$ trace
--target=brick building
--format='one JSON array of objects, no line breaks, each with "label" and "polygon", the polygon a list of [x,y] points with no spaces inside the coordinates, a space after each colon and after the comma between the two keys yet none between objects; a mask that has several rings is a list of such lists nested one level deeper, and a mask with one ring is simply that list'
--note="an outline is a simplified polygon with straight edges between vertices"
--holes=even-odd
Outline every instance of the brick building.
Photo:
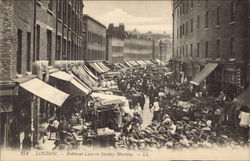
[{"label": "brick building", "polygon": [[117,27],[114,26],[114,24],[110,24],[106,32],[107,32],[106,41],[107,39],[107,45],[106,49],[107,55],[107,60],[110,62],[115,63],[119,63],[124,61],[124,53],[123,55],[124,43],[125,36],[126,34],[124,24],[119,24],[119,26]]},{"label": "brick building", "polygon": [[84,60],[89,61],[97,61],[106,60],[106,26],[105,26],[93,18],[88,15],[83,15],[83,16],[82,20],[85,31],[85,36],[83,42],[83,51],[85,54]]},{"label": "brick building", "polygon": [[[55,65],[59,63],[63,60],[83,60],[82,43],[82,27],[81,20],[83,8],[82,1],[67,0],[63,1],[49,0],[30,0],[24,1],[8,0],[0,1],[0,92],[0,125],[1,136],[0,139],[0,146],[7,147],[20,148],[20,138],[30,133],[33,135],[32,140],[35,141],[38,137],[38,125],[41,116],[46,114],[49,109],[53,110],[56,106],[60,106],[62,102],[58,104],[57,97],[45,99],[55,92],[66,96],[63,92],[47,84],[49,75]],[[46,88],[50,89],[47,94],[36,95],[39,90],[30,92],[30,87],[25,86],[32,80],[36,82],[34,89],[40,87],[41,91]]]},{"label": "brick building", "polygon": [[249,54],[249,13],[249,1],[239,0],[205,0],[201,1],[187,0],[173,0],[173,67],[177,74],[176,76],[178,80],[185,80],[190,81],[194,85],[216,95],[221,90],[225,92],[228,96],[234,97],[240,93],[249,83],[249,79],[246,78],[249,68],[248,64],[250,59]]}]

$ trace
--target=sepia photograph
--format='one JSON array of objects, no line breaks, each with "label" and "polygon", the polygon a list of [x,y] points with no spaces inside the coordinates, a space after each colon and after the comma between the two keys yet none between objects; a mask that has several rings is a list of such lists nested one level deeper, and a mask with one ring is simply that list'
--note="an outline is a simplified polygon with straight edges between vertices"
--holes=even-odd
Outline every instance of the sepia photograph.
[{"label": "sepia photograph", "polygon": [[250,160],[250,0],[0,0],[0,161],[18,160],[22,161],[45,160],[61,161],[68,160],[112,160],[117,161],[134,160],[138,161],[145,160]]}]

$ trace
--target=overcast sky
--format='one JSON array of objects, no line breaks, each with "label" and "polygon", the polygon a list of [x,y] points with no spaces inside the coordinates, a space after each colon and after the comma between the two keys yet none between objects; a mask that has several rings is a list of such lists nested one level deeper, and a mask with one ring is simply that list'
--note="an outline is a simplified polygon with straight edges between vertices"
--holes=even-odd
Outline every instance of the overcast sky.
[{"label": "overcast sky", "polygon": [[144,1],[143,0],[139,1],[130,0],[128,1],[114,0],[110,1],[104,0],[105,1],[99,0],[83,0],[85,6],[83,10],[84,14],[87,14],[94,18],[106,26],[110,23],[114,23],[115,26],[121,23],[125,23],[125,30],[132,30],[136,28],[137,31],[144,32],[151,31],[155,33],[161,33],[165,32],[171,34],[172,32],[172,9],[170,0],[160,1],[153,0],[151,1],[148,0]]}]

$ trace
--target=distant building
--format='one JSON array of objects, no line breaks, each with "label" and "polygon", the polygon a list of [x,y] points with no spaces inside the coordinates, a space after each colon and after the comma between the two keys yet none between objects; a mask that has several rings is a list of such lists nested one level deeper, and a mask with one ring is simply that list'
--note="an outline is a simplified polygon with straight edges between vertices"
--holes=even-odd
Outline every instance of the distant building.
[{"label": "distant building", "polygon": [[153,41],[147,38],[146,37],[146,36],[136,33],[128,32],[124,41],[124,60],[139,60],[152,59],[153,57]]},{"label": "distant building", "polygon": [[115,27],[114,24],[110,24],[107,30],[107,35],[106,39],[107,39],[106,45],[107,45],[106,49],[107,55],[107,59],[109,62],[116,63],[123,62],[124,60],[124,52],[123,54],[124,46],[124,41],[126,34],[124,24],[120,23],[118,27]]},{"label": "distant building", "polygon": [[120,26],[116,27],[112,24],[110,24],[107,30],[107,50],[108,60],[111,62],[116,63],[124,61],[135,60],[139,60],[152,59],[153,57],[153,41],[143,34],[136,31],[125,31],[125,27],[123,23],[118,25]]},{"label": "distant building", "polygon": [[[173,67],[176,72],[177,79],[190,81],[196,87],[216,95],[221,90],[225,92],[228,96],[234,97],[242,91],[249,83],[249,79],[247,79],[247,73],[249,73],[249,45],[250,24],[249,26],[250,7],[249,0],[204,0],[200,1],[188,0],[173,0]],[[203,71],[203,75],[201,75],[200,71]]]},{"label": "distant building", "polygon": [[85,31],[85,37],[83,42],[84,60],[89,61],[95,61],[106,60],[106,26],[105,26],[93,18],[87,15],[83,15],[82,21],[83,19],[83,24]]}]

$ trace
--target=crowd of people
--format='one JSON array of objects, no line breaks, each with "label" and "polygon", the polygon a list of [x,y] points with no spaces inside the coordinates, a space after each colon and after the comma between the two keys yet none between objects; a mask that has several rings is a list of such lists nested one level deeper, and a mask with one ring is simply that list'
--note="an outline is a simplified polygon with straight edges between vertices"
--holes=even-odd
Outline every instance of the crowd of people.
[{"label": "crowd of people", "polygon": [[[107,145],[118,149],[141,150],[171,149],[175,150],[188,149],[211,148],[219,147],[234,148],[238,148],[247,147],[247,140],[249,137],[249,126],[241,127],[239,115],[243,109],[249,113],[248,108],[239,105],[231,101],[224,101],[226,96],[222,91],[218,97],[211,97],[207,96],[203,93],[199,93],[193,90],[192,86],[187,83],[180,84],[176,82],[171,72],[165,67],[148,67],[144,68],[129,69],[112,78],[111,83],[101,84],[101,86],[109,87],[110,86],[118,88],[116,93],[126,97],[129,103],[130,113],[124,113],[122,116],[121,126],[116,123],[114,118],[111,124],[117,124],[117,126],[111,125],[108,127],[115,132],[114,135],[109,135],[108,139],[109,143]],[[69,116],[63,117],[59,122],[57,117],[49,119],[49,131],[56,134],[55,139],[55,145],[54,150],[73,150],[82,147],[89,147],[94,146],[93,136],[96,134],[97,121],[96,120],[96,113],[90,113],[86,119],[86,115],[81,115],[81,110],[77,110]],[[143,122],[144,108],[148,108],[153,115],[151,123],[145,127],[142,127]],[[113,119],[111,115],[108,119]]]},{"label": "crowd of people", "polygon": [[[216,98],[207,96],[201,93],[196,93],[188,83],[181,84],[177,83],[171,74],[170,76],[167,68],[149,68],[145,69],[135,69],[122,74],[117,79],[117,86],[130,101],[130,108],[134,109],[134,112],[137,117],[129,119],[125,115],[124,122],[123,131],[116,140],[116,148],[141,149],[167,149],[200,148],[229,147],[233,148],[246,147],[249,128],[243,128],[239,126],[240,120],[238,116],[242,108],[244,108],[232,102],[224,101],[225,94],[223,92]],[[142,130],[141,126],[143,121],[141,118],[141,111],[143,111],[145,100],[148,96],[149,100],[149,107],[153,113],[152,123]]]}]

